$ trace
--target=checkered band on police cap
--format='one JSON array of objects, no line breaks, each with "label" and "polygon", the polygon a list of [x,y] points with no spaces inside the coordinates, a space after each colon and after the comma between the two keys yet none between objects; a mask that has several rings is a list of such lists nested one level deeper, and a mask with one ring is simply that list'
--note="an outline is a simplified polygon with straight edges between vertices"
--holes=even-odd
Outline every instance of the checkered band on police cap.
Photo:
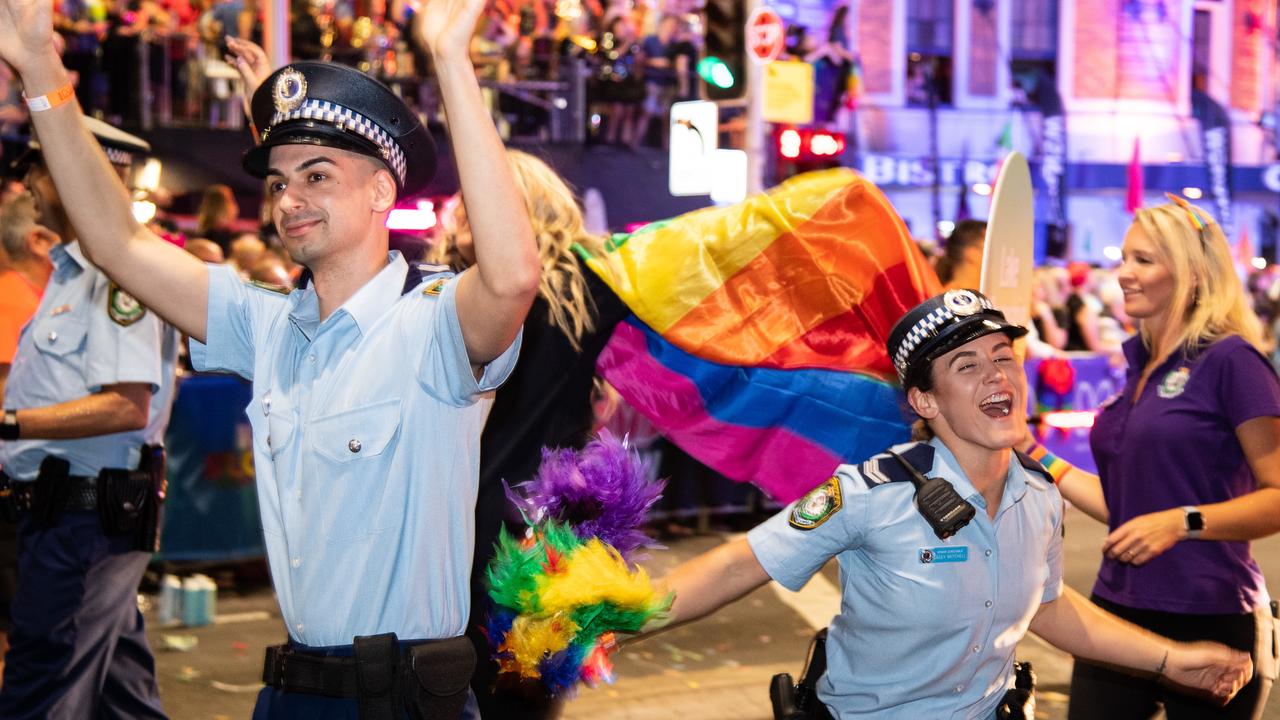
[{"label": "checkered band on police cap", "polygon": [[360,113],[332,102],[308,98],[297,107],[287,112],[275,112],[268,128],[262,131],[262,139],[266,140],[272,128],[289,121],[302,119],[322,122],[333,125],[342,130],[355,133],[376,145],[396,175],[401,186],[405,183],[407,163],[403,150],[381,127]]},{"label": "checkered band on police cap", "polygon": [[980,294],[969,290],[949,290],[939,298],[931,299],[925,303],[937,303],[937,306],[915,322],[902,338],[894,352],[893,361],[901,380],[905,381],[905,376],[910,364],[912,353],[923,344],[936,337],[945,329],[960,319],[994,308],[988,299]]}]

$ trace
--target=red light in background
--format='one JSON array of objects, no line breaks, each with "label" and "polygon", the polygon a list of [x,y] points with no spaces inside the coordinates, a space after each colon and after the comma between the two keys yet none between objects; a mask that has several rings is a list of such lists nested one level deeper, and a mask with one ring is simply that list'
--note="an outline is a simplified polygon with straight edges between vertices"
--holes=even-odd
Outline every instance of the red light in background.
[{"label": "red light in background", "polygon": [[803,140],[800,132],[794,129],[786,129],[779,134],[778,139],[778,149],[781,156],[790,159],[796,159],[800,156]]},{"label": "red light in background", "polygon": [[845,148],[845,134],[822,131],[816,131],[809,137],[808,147],[810,154],[816,157],[832,157],[842,154]]}]

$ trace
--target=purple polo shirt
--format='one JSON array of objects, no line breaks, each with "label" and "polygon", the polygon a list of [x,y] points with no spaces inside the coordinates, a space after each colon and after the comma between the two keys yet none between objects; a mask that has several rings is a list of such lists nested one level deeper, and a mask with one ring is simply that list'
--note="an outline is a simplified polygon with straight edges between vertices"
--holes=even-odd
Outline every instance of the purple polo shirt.
[{"label": "purple polo shirt", "polygon": [[[1098,414],[1090,439],[1110,515],[1111,531],[1137,516],[1178,507],[1222,502],[1258,489],[1234,430],[1241,424],[1259,416],[1280,416],[1280,382],[1266,358],[1239,336],[1231,336],[1190,353],[1176,352],[1151,375],[1136,405],[1132,394],[1150,353],[1137,335],[1123,345],[1128,364],[1126,388]],[[1249,612],[1268,601],[1263,575],[1251,555],[1249,542],[1186,540],[1145,564],[1137,567],[1104,558],[1093,591],[1099,596],[1123,606],[1184,614],[1229,614]]]}]

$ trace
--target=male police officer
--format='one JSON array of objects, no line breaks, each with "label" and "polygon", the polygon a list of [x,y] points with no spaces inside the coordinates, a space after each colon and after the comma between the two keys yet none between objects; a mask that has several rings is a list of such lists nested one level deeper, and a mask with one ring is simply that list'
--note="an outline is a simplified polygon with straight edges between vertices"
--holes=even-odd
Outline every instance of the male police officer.
[{"label": "male police officer", "polygon": [[[158,459],[147,449],[161,442],[171,406],[178,337],[173,329],[115,285],[84,257],[75,234],[86,218],[68,222],[69,201],[60,196],[38,151],[25,178],[46,224],[64,239],[50,252],[54,268],[35,316],[23,330],[4,392],[4,415],[0,427],[0,461],[8,511],[19,511],[18,592],[11,605],[13,626],[0,701],[0,718],[162,717],[151,655],[136,602],[137,587],[153,549],[158,517]],[[127,172],[135,155],[149,151],[145,142],[96,121],[83,120],[121,175]]]},{"label": "male police officer", "polygon": [[[132,220],[120,185],[101,190],[111,179],[78,124],[79,111],[68,98],[67,79],[50,42],[50,0],[0,0],[0,54],[21,73],[54,178],[63,192],[87,198],[71,210],[73,220],[94,218],[95,231],[81,233],[85,248],[119,284],[191,336],[196,367],[231,370],[254,381],[250,407],[260,504],[271,569],[291,645],[270,651],[257,711],[263,718],[361,710],[365,717],[397,717],[402,695],[421,712],[457,715],[475,656],[462,634],[468,615],[468,582],[482,415],[475,398],[504,379],[514,361],[521,324],[537,291],[540,268],[527,214],[480,93],[467,50],[485,0],[430,0],[419,15],[418,36],[433,56],[476,246],[477,267],[455,278],[416,278],[398,253],[389,253],[385,221],[397,197],[422,191],[435,168],[431,139],[414,114],[388,89],[354,70],[317,63],[294,63],[269,76],[254,96],[253,113],[262,143],[245,157],[245,167],[269,180],[268,202],[286,250],[311,273],[307,286],[286,296],[243,283],[229,271],[206,266],[155,237]],[[400,653],[395,640],[418,643]]]}]

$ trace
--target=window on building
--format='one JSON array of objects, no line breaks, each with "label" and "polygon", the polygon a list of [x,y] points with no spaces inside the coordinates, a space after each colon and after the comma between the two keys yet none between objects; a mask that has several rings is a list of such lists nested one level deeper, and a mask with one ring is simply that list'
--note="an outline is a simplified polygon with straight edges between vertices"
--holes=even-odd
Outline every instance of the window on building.
[{"label": "window on building", "polygon": [[1022,107],[1035,107],[1040,82],[1056,83],[1058,22],[1060,1],[1056,0],[1020,0],[1011,3],[1011,27],[1010,58],[1013,83],[1013,104]]},{"label": "window on building", "polygon": [[1196,9],[1193,16],[1191,78],[1191,89],[1203,92],[1208,92],[1208,82],[1211,64],[1211,39],[1213,14],[1209,10],[1201,9]]},{"label": "window on building", "polygon": [[954,0],[907,0],[906,37],[907,60],[906,101],[911,105],[951,104],[952,58],[954,30]]}]

